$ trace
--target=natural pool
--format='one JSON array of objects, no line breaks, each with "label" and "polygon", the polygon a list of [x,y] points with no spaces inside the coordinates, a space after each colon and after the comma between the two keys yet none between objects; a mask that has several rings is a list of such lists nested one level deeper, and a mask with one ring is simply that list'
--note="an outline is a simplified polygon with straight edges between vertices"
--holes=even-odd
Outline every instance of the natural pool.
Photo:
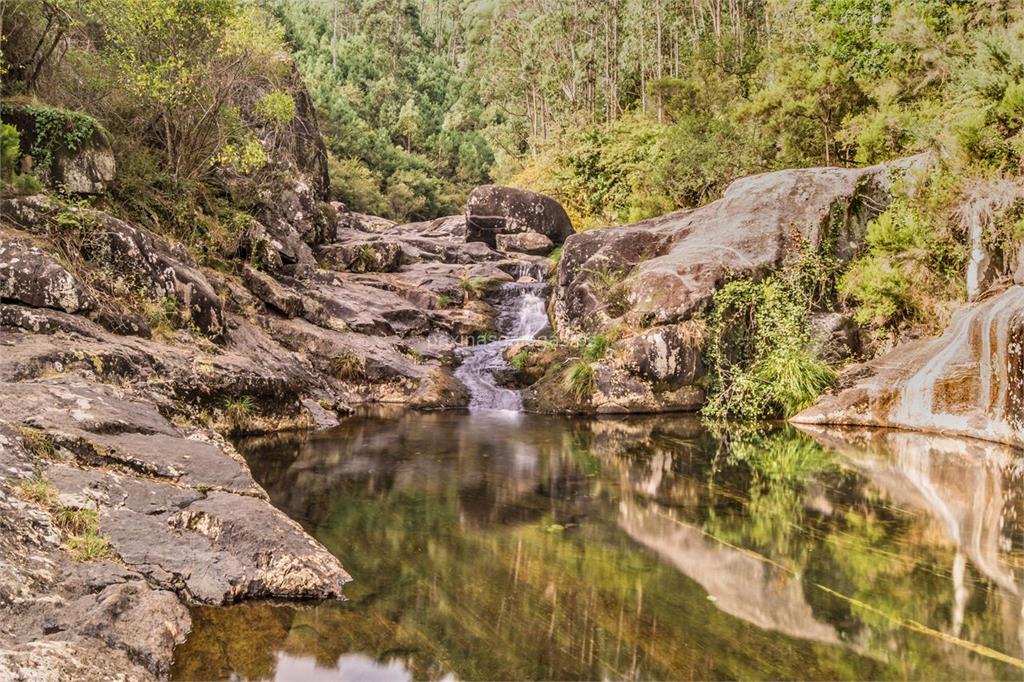
[{"label": "natural pool", "polygon": [[232,607],[194,609],[194,632],[176,652],[176,679],[388,680],[415,679],[701,679],[734,678],[869,679],[1024,678],[1024,621],[1020,591],[1024,581],[1024,465],[1020,452],[988,443],[892,431],[804,433],[780,425],[709,431],[695,420],[675,415],[602,420],[581,420],[502,413],[422,413],[395,411],[353,417],[331,432],[260,437],[239,444],[273,501],[335,553],[354,578],[344,603],[250,603]]}]

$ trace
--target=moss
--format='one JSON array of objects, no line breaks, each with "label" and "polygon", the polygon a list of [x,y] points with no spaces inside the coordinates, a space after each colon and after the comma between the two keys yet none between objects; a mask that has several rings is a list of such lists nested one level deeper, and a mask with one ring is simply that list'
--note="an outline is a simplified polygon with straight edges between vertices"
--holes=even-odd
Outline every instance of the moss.
[{"label": "moss", "polygon": [[32,103],[22,104],[4,103],[0,108],[3,118],[23,125],[22,135],[29,143],[28,153],[32,158],[34,167],[50,173],[57,154],[63,152],[74,153],[84,148],[98,136],[109,143],[109,136],[94,118],[81,112]]}]

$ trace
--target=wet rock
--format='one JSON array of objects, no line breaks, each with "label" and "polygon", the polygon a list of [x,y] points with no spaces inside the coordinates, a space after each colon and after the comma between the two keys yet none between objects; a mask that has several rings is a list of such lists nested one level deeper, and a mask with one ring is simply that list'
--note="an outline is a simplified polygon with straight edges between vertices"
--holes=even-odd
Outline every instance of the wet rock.
[{"label": "wet rock", "polygon": [[496,235],[501,234],[511,234],[531,232],[546,236],[555,244],[560,244],[574,232],[570,219],[560,204],[550,197],[531,191],[495,185],[486,185],[475,188],[468,199],[466,210],[466,222],[467,226],[466,241],[482,241],[492,247],[496,246]]},{"label": "wet rock", "polygon": [[70,313],[86,312],[95,308],[95,300],[86,287],[73,275],[53,258],[26,238],[19,238],[14,231],[0,230],[0,300],[13,300],[30,306],[54,308]]},{"label": "wet rock", "polygon": [[550,238],[542,234],[531,232],[512,234],[499,234],[495,235],[497,250],[506,253],[512,252],[533,255],[547,255],[553,250],[554,245]]},{"label": "wet rock", "polygon": [[816,404],[792,418],[795,423],[894,427],[970,436],[1020,446],[1024,445],[1024,306],[1024,286],[1011,286],[1002,292],[957,313],[950,328],[939,338],[902,344],[890,353],[842,373],[835,389],[821,398]]}]

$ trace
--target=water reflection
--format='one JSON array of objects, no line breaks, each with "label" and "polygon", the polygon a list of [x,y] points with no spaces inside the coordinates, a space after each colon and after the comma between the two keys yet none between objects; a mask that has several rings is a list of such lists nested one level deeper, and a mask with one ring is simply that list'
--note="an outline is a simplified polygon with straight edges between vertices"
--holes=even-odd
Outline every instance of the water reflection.
[{"label": "water reflection", "polygon": [[1024,647],[1019,586],[1022,578],[1021,461],[1012,450],[989,444],[890,432],[815,431],[809,436],[781,427],[708,432],[696,421],[674,416],[588,421],[519,415],[390,412],[349,420],[335,432],[251,439],[240,446],[274,501],[336,553],[353,576],[348,602],[311,605],[255,603],[223,609],[196,609],[194,634],[177,653],[174,675],[180,679],[523,679],[898,678],[1022,678]]}]

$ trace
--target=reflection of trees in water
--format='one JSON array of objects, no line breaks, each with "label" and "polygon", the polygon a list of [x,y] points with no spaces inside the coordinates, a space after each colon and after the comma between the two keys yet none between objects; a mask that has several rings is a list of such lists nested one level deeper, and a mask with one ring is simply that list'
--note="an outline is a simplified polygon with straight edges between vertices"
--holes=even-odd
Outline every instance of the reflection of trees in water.
[{"label": "reflection of trees in water", "polygon": [[[204,613],[181,664],[215,676],[219,660],[235,659],[239,668],[271,675],[275,662],[258,650],[311,656],[328,668],[347,651],[402,663],[418,677],[438,678],[448,671],[465,678],[652,677],[892,677],[1005,676],[1016,672],[880,617],[873,608],[1012,653],[1018,652],[1019,601],[1008,601],[1020,550],[1019,501],[1011,499],[1004,466],[985,471],[985,485],[953,485],[974,479],[969,458],[940,475],[931,470],[932,494],[901,498],[891,489],[909,489],[907,463],[894,462],[862,443],[843,450],[842,465],[814,442],[789,430],[710,433],[695,422],[675,416],[593,421],[525,417],[515,422],[476,422],[459,414],[402,414],[380,421],[350,420],[333,434],[260,442],[252,467],[277,504],[308,525],[356,577],[349,604],[305,609],[252,605]],[[961,540],[942,522],[936,498],[954,512]]]}]

